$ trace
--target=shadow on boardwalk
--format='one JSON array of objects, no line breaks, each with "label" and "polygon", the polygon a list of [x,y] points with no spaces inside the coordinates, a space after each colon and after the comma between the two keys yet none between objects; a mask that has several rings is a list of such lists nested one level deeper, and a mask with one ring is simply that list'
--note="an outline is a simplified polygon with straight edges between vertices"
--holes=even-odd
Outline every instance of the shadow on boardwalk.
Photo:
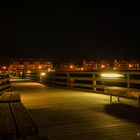
[{"label": "shadow on boardwalk", "polygon": [[121,119],[125,119],[126,120],[140,125],[140,108],[138,108],[134,106],[129,105],[121,103],[112,103],[114,104],[109,104],[105,105],[105,112],[113,116],[117,117]]}]

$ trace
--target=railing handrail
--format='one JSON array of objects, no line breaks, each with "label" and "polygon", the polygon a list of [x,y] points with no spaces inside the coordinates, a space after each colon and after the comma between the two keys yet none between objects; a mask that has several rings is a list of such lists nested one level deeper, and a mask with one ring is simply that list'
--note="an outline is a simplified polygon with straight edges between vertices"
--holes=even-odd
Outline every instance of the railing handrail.
[{"label": "railing handrail", "polygon": [[[140,71],[135,71],[137,72],[131,71],[125,71],[127,72],[121,71],[103,71],[85,72],[62,72],[55,71],[57,72],[48,72],[45,77],[42,78],[37,75],[40,75],[36,73],[36,79],[40,80],[40,77],[42,81],[42,79],[49,84],[64,86],[68,87],[69,88],[87,88],[89,87],[91,91],[103,91],[104,89],[104,87],[110,86],[114,86],[130,88],[139,88],[137,87],[138,85],[140,90]],[[124,75],[124,77],[117,78],[103,77],[100,75],[103,73],[111,73],[109,72],[113,73],[120,74]],[[26,75],[31,78],[30,74]],[[34,75],[35,77],[35,72]],[[34,76],[33,78],[35,78]],[[137,77],[139,78],[136,78]]]}]

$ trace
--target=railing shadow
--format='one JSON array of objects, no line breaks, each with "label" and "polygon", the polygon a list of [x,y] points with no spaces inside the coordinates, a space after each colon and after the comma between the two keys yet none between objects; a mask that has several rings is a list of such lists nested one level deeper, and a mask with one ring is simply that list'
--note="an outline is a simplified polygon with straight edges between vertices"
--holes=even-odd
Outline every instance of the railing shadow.
[{"label": "railing shadow", "polygon": [[135,123],[140,125],[140,108],[139,108],[135,106],[130,105],[121,103],[111,103],[113,104],[109,104],[105,105],[105,112],[109,114],[118,118],[119,118]]}]

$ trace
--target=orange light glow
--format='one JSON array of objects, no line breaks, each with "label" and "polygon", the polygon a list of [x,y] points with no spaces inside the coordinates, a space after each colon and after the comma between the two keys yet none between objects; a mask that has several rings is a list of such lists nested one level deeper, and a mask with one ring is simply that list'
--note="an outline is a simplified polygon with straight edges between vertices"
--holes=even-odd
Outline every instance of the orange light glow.
[{"label": "orange light glow", "polygon": [[52,71],[51,70],[51,68],[48,68],[48,72]]},{"label": "orange light glow", "polygon": [[118,68],[115,67],[112,69],[116,70]]},{"label": "orange light glow", "polygon": [[70,65],[70,68],[73,69],[73,65]]},{"label": "orange light glow", "polygon": [[101,68],[105,68],[105,65],[101,65]]},{"label": "orange light glow", "polygon": [[43,68],[41,67],[43,66],[38,66],[39,69]]},{"label": "orange light glow", "polygon": [[30,69],[29,71],[28,69],[27,73],[31,73]]},{"label": "orange light glow", "polygon": [[132,66],[132,64],[129,64],[129,68],[133,67]]},{"label": "orange light glow", "polygon": [[83,69],[85,68],[81,68],[81,71],[85,70]]},{"label": "orange light glow", "polygon": [[3,66],[3,69],[6,69],[6,66]]}]

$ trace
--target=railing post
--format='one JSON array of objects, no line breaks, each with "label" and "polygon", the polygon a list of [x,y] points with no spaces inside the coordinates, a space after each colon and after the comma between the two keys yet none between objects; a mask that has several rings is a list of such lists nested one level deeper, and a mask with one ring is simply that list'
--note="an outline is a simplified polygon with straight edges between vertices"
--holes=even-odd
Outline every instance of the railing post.
[{"label": "railing post", "polygon": [[128,72],[127,75],[127,88],[130,88],[130,81],[129,83],[130,76]]},{"label": "railing post", "polygon": [[53,78],[52,79],[53,82],[55,82],[55,71],[52,75]]},{"label": "railing post", "polygon": [[69,89],[70,85],[70,75],[71,74],[67,73],[67,86]]},{"label": "railing post", "polygon": [[120,103],[120,99],[118,95],[118,100]]},{"label": "railing post", "polygon": [[137,100],[137,103],[139,109],[140,107],[140,95]]},{"label": "railing post", "polygon": [[112,103],[112,94],[110,94],[110,103]]},{"label": "railing post", "polygon": [[94,73],[92,73],[93,85],[93,90],[96,91],[96,78]]},{"label": "railing post", "polygon": [[49,73],[47,78],[46,79],[47,82],[51,84],[54,82],[55,82],[55,72],[51,72],[53,73]]}]

